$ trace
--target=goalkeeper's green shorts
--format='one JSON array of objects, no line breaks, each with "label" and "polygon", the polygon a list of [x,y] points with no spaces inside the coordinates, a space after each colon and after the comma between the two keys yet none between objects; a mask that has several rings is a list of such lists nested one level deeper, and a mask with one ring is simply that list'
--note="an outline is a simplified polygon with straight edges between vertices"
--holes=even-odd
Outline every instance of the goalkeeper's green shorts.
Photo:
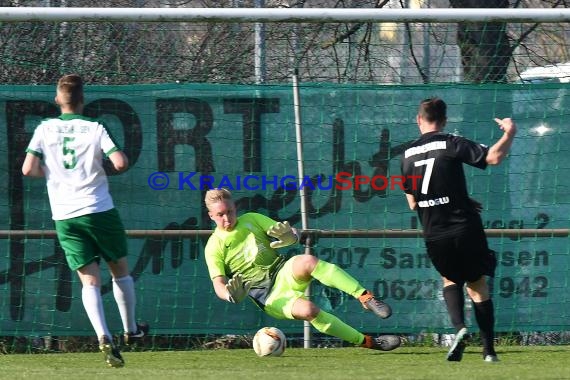
[{"label": "goalkeeper's green shorts", "polygon": [[265,303],[264,311],[269,315],[278,319],[295,319],[292,315],[292,308],[297,299],[302,298],[306,299],[306,298],[304,293],[311,281],[298,281],[293,275],[292,265],[294,257],[291,257],[278,272],[273,286]]}]

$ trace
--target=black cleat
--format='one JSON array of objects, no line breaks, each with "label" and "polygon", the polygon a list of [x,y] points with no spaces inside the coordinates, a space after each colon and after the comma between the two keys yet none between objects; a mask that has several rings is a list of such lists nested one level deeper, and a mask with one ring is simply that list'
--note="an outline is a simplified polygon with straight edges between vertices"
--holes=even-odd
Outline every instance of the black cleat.
[{"label": "black cleat", "polygon": [[447,361],[456,361],[458,362],[462,360],[463,353],[465,349],[466,345],[465,341],[467,337],[468,330],[466,328],[462,328],[456,333],[455,338],[448,352],[447,357]]},{"label": "black cleat", "polygon": [[137,323],[137,332],[132,332],[124,333],[123,338],[123,344],[129,346],[141,342],[144,338],[149,333],[150,327],[147,323]]},{"label": "black cleat", "polygon": [[99,347],[100,351],[104,354],[105,361],[109,367],[119,368],[124,366],[125,363],[120,352],[118,348],[114,346],[111,339],[106,336],[102,336],[99,340]]},{"label": "black cleat", "polygon": [[383,319],[389,318],[393,314],[390,306],[384,302],[374,297],[374,295],[369,291],[367,291],[358,298],[364,308],[373,312],[379,317]]},{"label": "black cleat", "polygon": [[377,337],[372,337],[368,335],[365,335],[365,339],[361,346],[362,347],[377,350],[385,351],[389,351],[393,350],[397,348],[401,345],[401,340],[399,336],[395,335],[381,335]]}]

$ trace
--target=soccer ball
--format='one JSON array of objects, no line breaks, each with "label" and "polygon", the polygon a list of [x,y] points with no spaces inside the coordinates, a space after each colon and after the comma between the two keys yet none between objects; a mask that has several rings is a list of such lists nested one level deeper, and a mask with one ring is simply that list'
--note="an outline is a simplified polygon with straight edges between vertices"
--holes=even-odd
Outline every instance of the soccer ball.
[{"label": "soccer ball", "polygon": [[286,348],[286,336],[282,331],[275,327],[264,327],[258,330],[253,339],[253,347],[256,354],[261,357],[272,356],[281,356]]}]

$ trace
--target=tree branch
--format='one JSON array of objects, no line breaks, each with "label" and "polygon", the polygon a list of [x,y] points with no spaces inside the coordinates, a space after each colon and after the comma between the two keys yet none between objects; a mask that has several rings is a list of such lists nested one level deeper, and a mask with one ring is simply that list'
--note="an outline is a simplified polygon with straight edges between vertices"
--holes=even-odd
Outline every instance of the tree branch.
[{"label": "tree branch", "polygon": [[[322,48],[327,48],[333,45],[343,41],[357,32],[362,26],[363,25],[370,24],[368,23],[358,23],[354,25],[348,30],[348,31],[338,36],[333,40],[322,44]],[[391,0],[378,0],[374,7],[375,8],[382,8]]]}]

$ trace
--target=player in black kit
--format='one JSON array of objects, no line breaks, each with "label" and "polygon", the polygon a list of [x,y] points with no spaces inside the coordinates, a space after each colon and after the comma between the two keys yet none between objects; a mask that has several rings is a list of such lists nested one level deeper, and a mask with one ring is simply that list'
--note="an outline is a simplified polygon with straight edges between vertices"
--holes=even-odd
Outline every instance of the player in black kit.
[{"label": "player in black kit", "polygon": [[[468,333],[465,325],[463,288],[465,284],[472,302],[483,345],[483,357],[486,362],[498,362],[494,346],[494,310],[485,276],[494,276],[496,261],[494,252],[489,249],[480,215],[481,205],[469,197],[463,167],[464,163],[483,170],[489,165],[498,165],[507,155],[516,133],[516,125],[510,118],[494,119],[504,133],[498,141],[490,148],[462,137],[443,132],[447,119],[445,102],[438,98],[429,98],[420,103],[417,119],[421,137],[409,145],[402,155],[401,164],[402,173],[406,180],[404,188],[410,209],[417,211],[423,230],[427,252],[435,268],[443,278],[443,295],[451,321],[456,331],[455,339],[447,355],[447,361],[461,361]],[[410,176],[422,176],[418,182]]]}]

